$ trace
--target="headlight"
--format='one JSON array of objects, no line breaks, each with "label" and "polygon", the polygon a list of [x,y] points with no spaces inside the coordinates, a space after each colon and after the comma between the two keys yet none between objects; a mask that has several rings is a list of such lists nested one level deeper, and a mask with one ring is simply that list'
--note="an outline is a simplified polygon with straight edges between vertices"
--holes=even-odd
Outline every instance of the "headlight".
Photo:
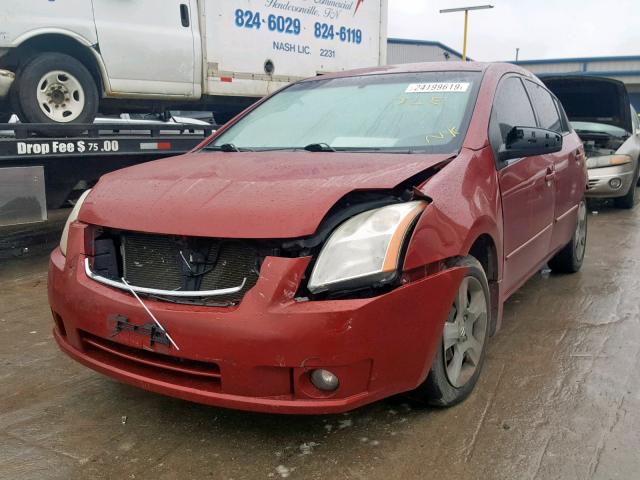
[{"label": "headlight", "polygon": [[600,168],[621,165],[627,164],[632,162],[631,156],[622,154],[618,154],[614,155],[610,155],[594,157],[587,158],[587,168]]},{"label": "headlight", "polygon": [[69,216],[65,224],[60,242],[60,249],[63,255],[66,256],[67,250],[67,243],[70,225],[78,218],[81,207],[87,196],[91,190],[86,190],[78,199]]},{"label": "headlight", "polygon": [[321,292],[337,286],[356,286],[372,283],[382,283],[392,280],[398,270],[402,247],[407,234],[417,216],[423,211],[427,204],[423,200],[391,205],[358,214],[340,225],[331,235],[322,249],[314,267],[307,288],[313,293]]}]

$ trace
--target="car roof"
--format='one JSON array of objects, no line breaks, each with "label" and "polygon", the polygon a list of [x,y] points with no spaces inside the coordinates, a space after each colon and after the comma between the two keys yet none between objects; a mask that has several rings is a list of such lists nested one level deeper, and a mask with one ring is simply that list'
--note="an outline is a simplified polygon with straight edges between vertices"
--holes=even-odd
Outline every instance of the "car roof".
[{"label": "car roof", "polygon": [[[452,61],[444,61],[440,62],[428,62],[392,65],[378,67],[357,69],[320,75],[322,79],[373,75],[392,74],[447,71],[480,72],[494,71],[498,74],[510,72],[514,72],[531,78],[535,78],[533,74],[519,66],[508,63],[500,62],[474,62]],[[303,81],[311,81],[316,80],[320,77],[312,77]]]}]

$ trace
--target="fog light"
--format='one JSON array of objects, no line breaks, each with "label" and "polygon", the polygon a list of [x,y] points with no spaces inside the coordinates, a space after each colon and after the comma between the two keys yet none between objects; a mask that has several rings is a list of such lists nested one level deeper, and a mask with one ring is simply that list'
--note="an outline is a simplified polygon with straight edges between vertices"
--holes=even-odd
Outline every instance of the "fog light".
[{"label": "fog light", "polygon": [[310,378],[313,385],[320,390],[327,391],[333,391],[337,389],[339,385],[338,377],[331,372],[327,370],[321,369],[316,369],[311,372]]},{"label": "fog light", "polygon": [[609,184],[612,189],[618,189],[620,188],[622,184],[622,180],[619,178],[613,178],[609,180]]}]

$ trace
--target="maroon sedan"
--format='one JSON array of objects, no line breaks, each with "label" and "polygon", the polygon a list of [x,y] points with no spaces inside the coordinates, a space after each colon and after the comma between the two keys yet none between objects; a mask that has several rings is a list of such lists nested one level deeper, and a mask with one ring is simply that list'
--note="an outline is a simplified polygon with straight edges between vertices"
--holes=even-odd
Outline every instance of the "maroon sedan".
[{"label": "maroon sedan", "polygon": [[583,197],[587,180],[583,148],[568,122],[560,104],[535,76],[513,65],[447,62],[391,67],[321,76],[296,83],[252,106],[190,154],[127,168],[107,175],[79,201],[69,219],[59,248],[52,252],[49,275],[49,296],[55,322],[54,335],[62,350],[81,363],[114,378],[152,391],[217,406],[269,412],[304,413],[341,412],[400,392],[432,405],[451,406],[469,396],[480,374],[489,337],[499,328],[503,302],[546,263],[557,272],[576,272],[582,266],[586,237],[586,210]]}]

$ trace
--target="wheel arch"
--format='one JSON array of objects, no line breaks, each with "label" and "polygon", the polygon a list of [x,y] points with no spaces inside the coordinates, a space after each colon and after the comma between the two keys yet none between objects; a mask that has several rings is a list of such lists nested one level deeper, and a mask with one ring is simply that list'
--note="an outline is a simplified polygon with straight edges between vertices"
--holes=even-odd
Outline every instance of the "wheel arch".
[{"label": "wheel arch", "polygon": [[489,286],[491,309],[491,322],[489,326],[489,335],[494,335],[500,324],[500,319],[502,311],[501,304],[500,285],[501,271],[497,243],[491,234],[486,231],[475,236],[467,251],[469,255],[477,259],[481,264],[485,272]]},{"label": "wheel arch", "polygon": [[89,71],[94,80],[99,91],[103,95],[110,91],[106,69],[98,48],[97,44],[92,44],[85,38],[77,33],[61,29],[47,29],[28,32],[16,39],[15,46],[8,55],[5,62],[16,68],[16,73],[18,78],[21,67],[27,63],[34,55],[47,52],[58,53],[71,56],[83,64]]}]

